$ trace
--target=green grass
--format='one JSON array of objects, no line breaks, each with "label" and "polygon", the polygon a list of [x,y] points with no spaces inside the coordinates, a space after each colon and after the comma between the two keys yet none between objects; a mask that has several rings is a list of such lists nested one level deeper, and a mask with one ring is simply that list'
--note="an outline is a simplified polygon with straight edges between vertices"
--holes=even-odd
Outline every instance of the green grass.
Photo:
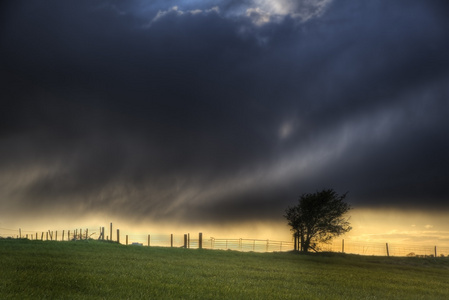
[{"label": "green grass", "polygon": [[309,255],[302,255],[295,253],[245,253],[230,251],[151,247],[127,246],[104,242],[92,241],[62,242],[0,239],[0,299],[449,299],[449,258],[423,258],[373,257],[324,253]]}]

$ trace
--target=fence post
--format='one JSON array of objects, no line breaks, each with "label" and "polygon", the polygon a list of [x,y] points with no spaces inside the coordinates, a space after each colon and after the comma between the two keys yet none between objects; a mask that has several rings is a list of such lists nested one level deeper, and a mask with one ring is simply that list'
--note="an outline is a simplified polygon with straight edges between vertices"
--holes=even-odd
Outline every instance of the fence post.
[{"label": "fence post", "polygon": [[46,232],[46,239],[48,242],[48,232]]},{"label": "fence post", "polygon": [[184,234],[184,248],[187,249],[187,234]]},{"label": "fence post", "polygon": [[150,247],[150,234],[148,234],[148,247]]},{"label": "fence post", "polygon": [[198,246],[199,244],[198,248],[201,249],[202,249],[203,241],[203,235],[200,231],[199,236],[199,242]]},{"label": "fence post", "polygon": [[[117,243],[120,243],[120,233],[118,228],[117,231]],[[111,235],[111,239],[112,241],[112,237]]]},{"label": "fence post", "polygon": [[112,233],[112,221],[110,224],[110,238],[112,242],[113,231]]},{"label": "fence post", "polygon": [[62,241],[64,241],[64,235],[65,231],[63,229],[62,234]]},{"label": "fence post", "polygon": [[172,248],[173,246],[173,234],[171,234],[170,238],[170,242]]},{"label": "fence post", "polygon": [[21,228],[19,228],[19,238],[21,238]]},{"label": "fence post", "polygon": [[70,241],[70,230],[68,230],[68,234],[67,235],[68,241]]},{"label": "fence post", "polygon": [[346,252],[344,250],[344,239],[342,239],[342,253]]},{"label": "fence post", "polygon": [[85,238],[87,241],[88,237],[88,227],[86,230],[86,236]]},{"label": "fence post", "polygon": [[36,235],[35,240],[39,239],[38,238],[38,233],[36,231]]},{"label": "fence post", "polygon": [[44,232],[42,232],[41,237],[41,242],[43,240]]},{"label": "fence post", "polygon": [[387,242],[386,244],[386,249],[388,258],[389,256],[389,247]]},{"label": "fence post", "polygon": [[190,248],[190,233],[188,233],[188,248]]},{"label": "fence post", "polygon": [[436,245],[434,249],[435,255],[436,258],[437,256],[437,247]]},{"label": "fence post", "polygon": [[57,235],[58,235],[56,230],[55,233],[55,241],[57,241]]},{"label": "fence post", "polygon": [[128,245],[128,235],[126,235],[126,245]]}]

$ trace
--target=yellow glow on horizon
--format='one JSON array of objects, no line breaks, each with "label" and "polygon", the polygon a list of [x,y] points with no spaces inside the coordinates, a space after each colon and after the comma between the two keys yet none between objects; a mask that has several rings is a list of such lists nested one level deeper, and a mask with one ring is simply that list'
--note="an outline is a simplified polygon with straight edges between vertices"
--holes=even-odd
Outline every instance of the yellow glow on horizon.
[{"label": "yellow glow on horizon", "polygon": [[[80,218],[76,217],[51,215],[46,215],[39,218],[19,218],[11,216],[3,216],[0,220],[0,228],[28,231],[45,232],[49,230],[71,230],[83,228],[87,228],[91,231],[99,232],[99,227],[105,227],[105,235],[110,235],[109,225],[113,222],[113,236],[117,235],[115,230],[120,229],[121,235],[145,236],[149,234],[156,235],[167,235],[172,234],[179,236],[189,233],[193,237],[197,237],[198,233],[202,232],[204,238],[260,239],[291,242],[292,238],[290,230],[285,219],[281,216],[278,221],[231,223],[215,223],[205,224],[197,222],[192,224],[171,222],[154,222],[147,220],[142,220],[138,222],[119,218],[112,218],[99,214],[87,214]],[[447,212],[437,212],[410,210],[376,209],[353,209],[349,213],[352,231],[336,239],[335,243],[341,243],[341,238],[348,242],[367,243],[387,243],[409,245],[433,245],[443,247],[449,247],[449,225]],[[5,230],[0,230],[0,234],[5,235]]]},{"label": "yellow glow on horizon", "polygon": [[413,210],[383,209],[355,209],[350,213],[353,230],[347,234],[347,238],[355,241],[376,242],[386,242],[406,244],[439,245],[449,248],[449,231],[448,212],[423,211]]}]

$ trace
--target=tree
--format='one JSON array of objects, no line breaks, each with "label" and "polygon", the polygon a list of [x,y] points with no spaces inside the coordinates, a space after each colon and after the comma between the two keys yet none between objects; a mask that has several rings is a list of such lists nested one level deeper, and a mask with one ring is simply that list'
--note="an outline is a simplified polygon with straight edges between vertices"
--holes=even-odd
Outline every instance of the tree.
[{"label": "tree", "polygon": [[344,234],[352,229],[349,222],[349,217],[344,216],[350,209],[350,205],[343,201],[346,197],[347,193],[340,196],[332,189],[323,189],[322,191],[311,194],[303,194],[299,199],[299,203],[295,206],[287,208],[284,216],[287,220],[293,233],[295,241],[295,250],[297,250],[299,244],[301,252],[307,252],[311,249],[317,252],[319,243],[328,243],[335,237]]}]

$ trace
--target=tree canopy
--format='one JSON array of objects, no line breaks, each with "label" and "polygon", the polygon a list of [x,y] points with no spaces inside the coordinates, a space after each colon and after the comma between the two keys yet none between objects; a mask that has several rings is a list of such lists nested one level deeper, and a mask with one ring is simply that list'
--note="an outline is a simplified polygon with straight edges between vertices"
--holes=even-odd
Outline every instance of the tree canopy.
[{"label": "tree canopy", "polygon": [[344,202],[347,194],[339,195],[332,189],[324,189],[311,194],[310,193],[301,195],[299,199],[299,203],[295,206],[287,208],[284,216],[291,227],[295,240],[295,251],[300,246],[300,251],[307,252],[311,249],[317,251],[319,243],[328,243],[335,237],[344,234],[352,229],[349,222],[349,218],[344,215],[351,209],[349,204]]}]

